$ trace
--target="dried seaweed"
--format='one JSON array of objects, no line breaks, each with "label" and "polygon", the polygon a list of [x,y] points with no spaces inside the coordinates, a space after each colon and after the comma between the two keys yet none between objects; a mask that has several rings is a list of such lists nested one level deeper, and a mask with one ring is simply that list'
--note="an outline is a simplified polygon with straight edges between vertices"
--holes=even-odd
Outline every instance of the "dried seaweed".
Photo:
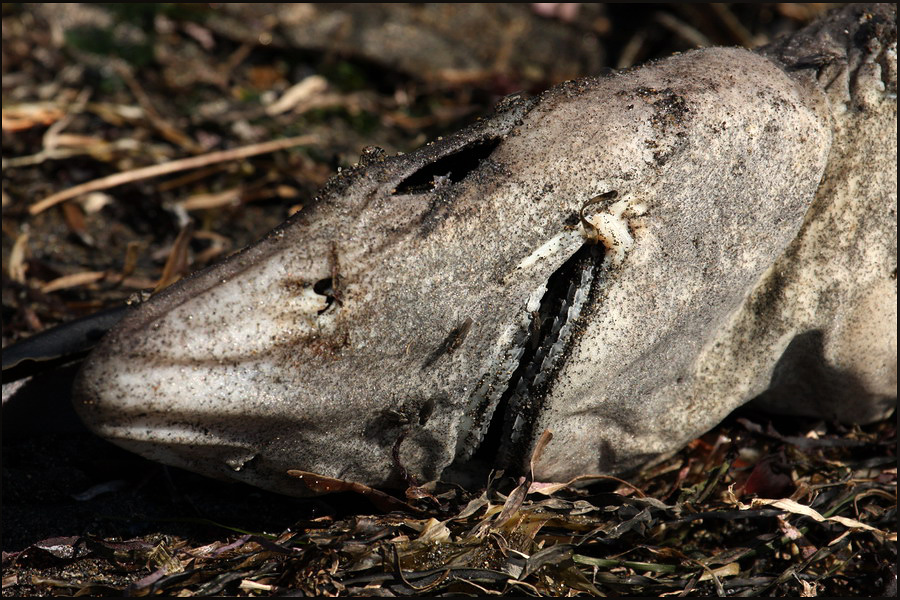
[{"label": "dried seaweed", "polygon": [[[528,489],[527,479],[517,484],[500,477],[478,497],[435,483],[430,490],[441,505],[413,500],[409,510],[298,522],[277,536],[248,533],[197,546],[178,536],[149,537],[119,542],[86,536],[47,539],[4,557],[4,569],[16,576],[4,581],[4,593],[37,591],[83,595],[280,595],[284,594],[349,595],[655,595],[682,593],[693,595],[879,595],[891,584],[896,548],[896,504],[895,427],[885,423],[864,430],[818,434],[821,444],[806,449],[744,431],[736,420],[718,431],[729,440],[713,446],[704,439],[650,471],[637,475],[630,485],[563,486],[548,494]],[[794,496],[782,499],[740,498],[733,491],[750,466],[739,456],[745,448],[789,455]],[[678,478],[677,500],[669,503],[656,499]],[[831,444],[838,439],[856,440],[860,445]]]}]

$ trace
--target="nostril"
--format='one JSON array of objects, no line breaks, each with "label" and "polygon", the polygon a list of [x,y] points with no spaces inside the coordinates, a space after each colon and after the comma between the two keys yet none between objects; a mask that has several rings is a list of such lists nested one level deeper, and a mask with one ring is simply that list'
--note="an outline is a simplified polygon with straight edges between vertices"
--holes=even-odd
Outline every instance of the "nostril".
[{"label": "nostril", "polygon": [[326,297],[326,306],[322,309],[318,311],[319,316],[329,309],[336,299],[337,294],[334,288],[332,278],[325,278],[317,281],[313,286],[313,291],[318,294]]}]

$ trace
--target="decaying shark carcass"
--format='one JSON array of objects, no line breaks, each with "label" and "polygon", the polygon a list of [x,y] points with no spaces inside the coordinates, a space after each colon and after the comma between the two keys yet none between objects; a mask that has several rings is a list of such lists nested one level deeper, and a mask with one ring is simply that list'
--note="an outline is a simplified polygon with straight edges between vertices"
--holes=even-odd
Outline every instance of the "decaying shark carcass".
[{"label": "decaying shark carcass", "polygon": [[358,168],[332,179],[318,201],[245,251],[157,295],[118,325],[89,358],[77,381],[77,410],[97,433],[145,456],[212,476],[228,477],[295,496],[311,493],[292,468],[371,485],[399,485],[403,468],[420,480],[463,476],[483,463],[523,471],[543,429],[555,435],[533,469],[537,480],[565,480],[578,474],[620,472],[682,445],[752,398],[772,410],[864,422],[885,417],[896,403],[896,8],[854,5],[759,53],[721,47],[695,51],[624,73],[562,84],[533,100],[508,98],[492,117],[408,155],[389,157],[367,152]]}]

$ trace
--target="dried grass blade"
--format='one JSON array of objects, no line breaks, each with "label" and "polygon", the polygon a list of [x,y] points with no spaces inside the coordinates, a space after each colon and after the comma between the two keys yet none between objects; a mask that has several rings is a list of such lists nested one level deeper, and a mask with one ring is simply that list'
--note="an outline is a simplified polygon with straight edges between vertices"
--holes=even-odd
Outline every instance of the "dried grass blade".
[{"label": "dried grass blade", "polygon": [[794,514],[797,514],[809,517],[818,522],[824,522],[828,521],[838,523],[852,529],[861,529],[871,532],[880,538],[890,541],[897,542],[897,536],[896,532],[888,533],[873,527],[854,519],[837,516],[826,517],[814,509],[791,500],[787,499],[772,500],[768,499],[754,499],[751,503],[751,508],[762,506],[773,506]]},{"label": "dried grass blade", "polygon": [[107,271],[86,271],[63,276],[46,283],[40,288],[43,293],[51,293],[63,289],[85,285],[99,281],[107,277]]}]

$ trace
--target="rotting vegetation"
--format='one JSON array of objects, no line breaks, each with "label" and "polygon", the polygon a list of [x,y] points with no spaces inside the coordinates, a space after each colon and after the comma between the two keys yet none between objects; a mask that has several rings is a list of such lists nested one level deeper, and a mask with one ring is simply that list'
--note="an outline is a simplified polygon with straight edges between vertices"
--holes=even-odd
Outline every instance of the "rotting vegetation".
[{"label": "rotting vegetation", "polygon": [[[410,486],[405,499],[388,499],[370,489],[302,502],[161,468],[116,450],[59,418],[53,405],[29,419],[3,409],[4,595],[272,595],[297,592],[325,595],[438,595],[442,594],[615,595],[896,595],[896,427],[893,420],[853,430],[789,419],[773,425],[750,413],[735,417],[676,455],[622,483],[610,480],[584,481],[584,487],[526,486],[499,476],[472,494],[453,487]],[[362,148],[376,142],[391,152],[411,149],[487,110],[501,95],[524,87],[536,92],[544,85],[520,74],[468,82],[411,77],[364,57],[330,55],[243,39],[199,8],[88,9],[104,35],[93,38],[61,30],[37,9],[3,5],[3,344],[156,287],[250,242],[313,197],[330,173],[351,166]],[[749,9],[695,8],[663,7],[649,19],[636,19],[617,9],[583,13],[576,30],[596,35],[607,47],[609,66],[624,66],[691,47],[700,38],[719,44],[759,43],[809,22],[816,9],[805,4]],[[77,184],[194,155],[199,165],[159,179],[131,179],[31,215],[29,205]],[[304,145],[227,161],[209,158],[215,151],[257,147],[284,136],[314,136]]]}]

